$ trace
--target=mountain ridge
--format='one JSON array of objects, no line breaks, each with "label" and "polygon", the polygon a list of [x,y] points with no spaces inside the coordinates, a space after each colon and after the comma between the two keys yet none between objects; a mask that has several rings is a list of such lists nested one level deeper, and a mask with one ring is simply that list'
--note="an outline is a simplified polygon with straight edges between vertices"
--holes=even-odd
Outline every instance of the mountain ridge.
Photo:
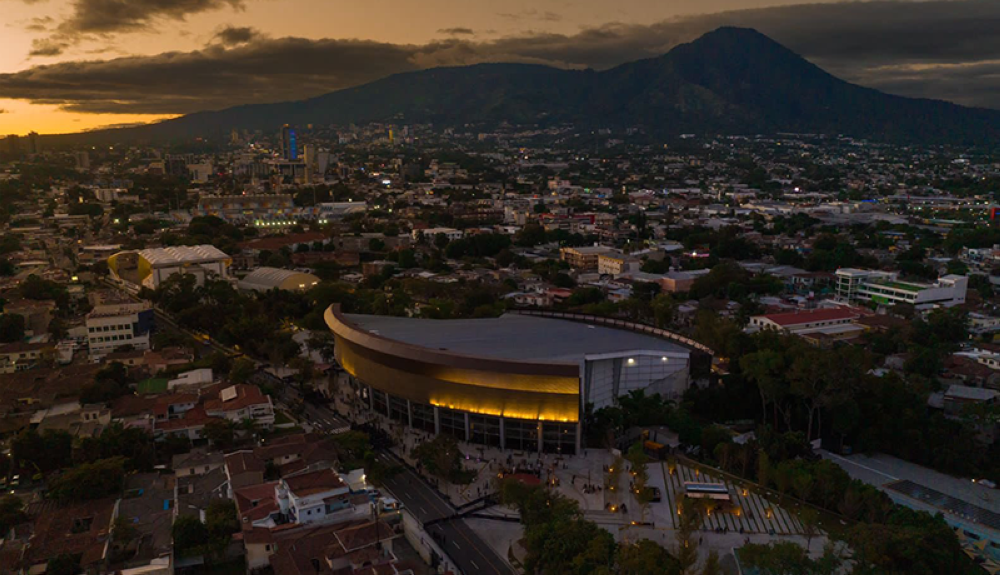
[{"label": "mountain ridge", "polygon": [[762,134],[785,132],[837,134],[888,142],[994,144],[1000,142],[1000,111],[965,107],[948,102],[891,95],[839,79],[756,30],[724,26],[656,57],[625,63],[606,70],[568,70],[536,64],[490,63],[404,72],[361,85],[302,100],[267,104],[249,104],[221,110],[200,112],[150,125],[88,133],[89,138],[177,139],[224,136],[232,129],[276,130],[281,124],[361,124],[369,122],[432,123],[442,126],[472,124],[552,125],[569,122],[584,127],[643,127],[651,134],[666,137],[683,133]]}]

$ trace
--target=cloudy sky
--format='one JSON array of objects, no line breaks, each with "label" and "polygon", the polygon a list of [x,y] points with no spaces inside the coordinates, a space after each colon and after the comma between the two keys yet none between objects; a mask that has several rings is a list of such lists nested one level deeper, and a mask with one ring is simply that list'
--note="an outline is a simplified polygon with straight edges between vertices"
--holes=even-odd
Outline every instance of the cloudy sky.
[{"label": "cloudy sky", "polygon": [[71,132],[111,125],[150,121],[186,113],[241,104],[306,98],[403,71],[429,67],[499,61],[533,62],[573,68],[607,68],[630,60],[657,55],[723,24],[754,27],[835,74],[854,82],[902,95],[939,98],[967,105],[1000,108],[1000,0],[819,0],[806,4],[799,0],[343,0],[0,0],[0,134]]}]

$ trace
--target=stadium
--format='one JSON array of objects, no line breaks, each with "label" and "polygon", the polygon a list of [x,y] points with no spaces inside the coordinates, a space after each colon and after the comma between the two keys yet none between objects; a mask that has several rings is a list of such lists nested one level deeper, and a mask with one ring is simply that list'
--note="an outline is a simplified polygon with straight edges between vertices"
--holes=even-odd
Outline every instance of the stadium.
[{"label": "stadium", "polygon": [[325,319],[335,337],[335,352],[338,363],[347,372],[365,407],[408,426],[433,433],[448,433],[464,441],[506,449],[572,454],[581,450],[583,414],[589,404],[595,409],[615,404],[615,399],[636,389],[678,399],[690,385],[693,371],[707,370],[712,352],[693,341],[664,330],[623,320],[558,312],[522,311],[484,319],[438,320],[350,314],[343,314],[336,304],[327,309]]}]

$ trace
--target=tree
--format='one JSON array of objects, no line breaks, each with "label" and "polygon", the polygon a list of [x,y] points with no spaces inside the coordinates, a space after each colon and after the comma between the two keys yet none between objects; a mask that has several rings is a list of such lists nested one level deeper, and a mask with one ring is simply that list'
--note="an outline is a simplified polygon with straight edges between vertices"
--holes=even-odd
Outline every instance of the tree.
[{"label": "tree", "polygon": [[289,363],[289,367],[296,370],[295,380],[302,386],[308,385],[315,378],[315,364],[309,359],[302,357],[294,357]]},{"label": "tree", "polygon": [[675,533],[676,547],[674,554],[678,562],[678,572],[682,575],[689,574],[697,561],[698,556],[697,545],[694,535],[695,531],[701,526],[702,518],[693,500],[686,498],[681,499],[679,510],[679,525]]},{"label": "tree", "polygon": [[12,495],[8,495],[0,499],[0,536],[6,536],[10,529],[17,525],[27,521],[27,516],[24,510],[24,502],[19,498]]},{"label": "tree", "polygon": [[847,541],[851,544],[858,567],[858,572],[866,573],[873,572],[893,574],[924,575],[971,572],[970,564],[953,532],[941,515],[932,516],[928,513],[895,506],[885,523],[859,523],[852,527],[847,535]]},{"label": "tree", "polygon": [[788,393],[787,383],[785,381],[785,361],[783,355],[767,348],[757,352],[743,356],[739,361],[739,365],[746,376],[757,384],[759,391],[762,407],[762,413],[766,414],[768,404],[772,405],[774,414],[775,426],[777,426],[778,405]]},{"label": "tree", "polygon": [[679,566],[677,560],[673,557],[660,545],[647,539],[643,539],[634,544],[623,543],[619,545],[617,558],[618,568],[618,575],[675,575],[679,573]]},{"label": "tree", "polygon": [[48,497],[61,502],[75,502],[103,498],[119,493],[124,479],[126,458],[122,457],[117,457],[80,465],[66,472],[49,483]]},{"label": "tree", "polygon": [[461,463],[462,455],[456,439],[448,434],[442,434],[429,441],[424,442],[413,449],[413,455],[427,471],[436,476],[454,483],[468,483],[470,478],[465,477],[464,470]]},{"label": "tree", "polygon": [[66,553],[62,553],[48,560],[45,571],[46,575],[76,575],[79,570],[79,560],[74,556]]},{"label": "tree", "polygon": [[717,552],[711,551],[706,559],[701,571],[700,575],[722,575],[722,570]]},{"label": "tree", "polygon": [[765,545],[757,544],[744,545],[739,550],[740,563],[745,568],[752,568],[763,574],[772,575],[830,575],[838,570],[841,562],[833,555],[832,550],[828,549],[823,558],[817,561],[810,558],[806,549],[792,542],[778,542]]},{"label": "tree", "polygon": [[332,440],[336,446],[338,453],[338,458],[347,469],[353,469],[362,467],[362,463],[366,458],[367,454],[371,452],[372,447],[369,435],[363,432],[354,430],[332,436]]},{"label": "tree", "polygon": [[6,258],[0,258],[0,277],[7,277],[15,275],[17,269],[15,265]]},{"label": "tree", "polygon": [[433,242],[434,246],[440,250],[444,250],[447,246],[449,242],[448,237],[443,233],[437,233],[434,237]]},{"label": "tree", "polygon": [[174,522],[172,529],[172,533],[175,551],[182,557],[193,554],[205,544],[209,538],[209,532],[207,527],[196,517],[189,515],[181,515]]},{"label": "tree", "polygon": [[810,507],[803,507],[799,512],[799,519],[803,529],[803,534],[807,540],[806,551],[810,551],[812,538],[819,534],[819,515],[817,511]]},{"label": "tree", "polygon": [[250,378],[256,371],[256,367],[253,361],[246,357],[240,357],[233,361],[232,365],[229,371],[228,378],[231,383],[239,384],[243,384],[248,382]]},{"label": "tree", "polygon": [[128,547],[138,534],[138,531],[132,523],[131,520],[123,515],[119,515],[114,520],[111,531],[114,542],[118,547],[123,549]]},{"label": "tree", "polygon": [[23,340],[25,336],[25,321],[23,316],[15,314],[7,313],[0,315],[0,343],[10,343],[19,342]]},{"label": "tree", "polygon": [[234,501],[226,499],[218,499],[211,502],[206,510],[206,526],[210,535],[214,539],[219,539],[228,540],[232,534],[238,532],[240,528],[239,518]]},{"label": "tree", "polygon": [[61,430],[46,430],[40,434],[35,429],[24,429],[11,442],[11,454],[14,460],[20,465],[32,464],[41,472],[50,472],[66,466],[72,460],[72,437],[68,432]]},{"label": "tree", "polygon": [[215,418],[211,418],[204,424],[202,435],[218,448],[223,449],[233,445],[235,442],[235,424],[227,419]]}]

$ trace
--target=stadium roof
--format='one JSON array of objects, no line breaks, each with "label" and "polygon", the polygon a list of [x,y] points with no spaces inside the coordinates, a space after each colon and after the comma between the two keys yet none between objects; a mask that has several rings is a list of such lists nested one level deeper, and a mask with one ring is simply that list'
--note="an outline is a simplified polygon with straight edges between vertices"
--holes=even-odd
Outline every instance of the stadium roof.
[{"label": "stadium roof", "polygon": [[158,267],[189,263],[209,262],[230,259],[228,255],[212,245],[206,245],[192,246],[178,246],[162,248],[154,248],[139,250],[138,254],[154,267]]},{"label": "stadium roof", "polygon": [[582,361],[585,355],[593,355],[634,351],[678,352],[688,354],[687,348],[659,338],[634,332],[570,321],[513,314],[507,314],[498,318],[442,320],[347,314],[344,319],[355,324],[361,329],[386,338],[434,350],[449,351],[459,354],[522,361],[573,363]]},{"label": "stadium roof", "polygon": [[[238,282],[239,288],[244,290],[265,291],[276,288],[293,289],[307,289],[319,282],[319,278],[311,274],[285,269],[266,267],[261,267],[250,273]],[[289,280],[294,280],[291,285],[283,285]]]}]

